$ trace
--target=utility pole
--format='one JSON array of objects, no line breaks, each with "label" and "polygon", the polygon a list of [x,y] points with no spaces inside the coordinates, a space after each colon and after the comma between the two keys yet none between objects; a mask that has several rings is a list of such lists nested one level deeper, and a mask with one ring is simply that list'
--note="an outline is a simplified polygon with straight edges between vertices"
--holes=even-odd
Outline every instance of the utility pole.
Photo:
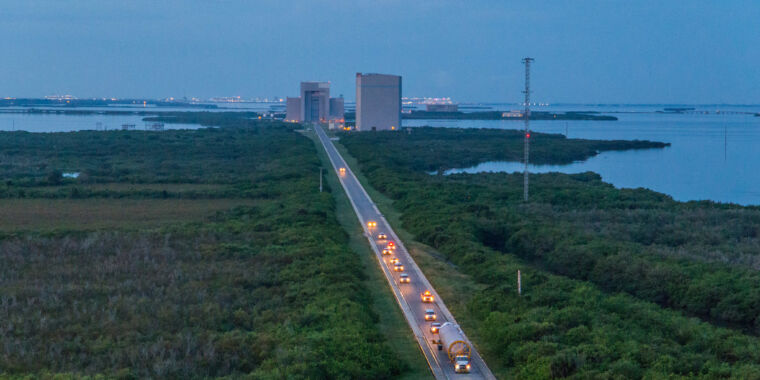
[{"label": "utility pole", "polygon": [[524,201],[528,202],[529,194],[529,149],[530,129],[529,125],[530,121],[530,64],[535,59],[527,57],[522,60],[525,65],[525,89],[523,92],[525,95],[524,105],[525,103],[525,110],[524,115],[525,119],[524,152]]},{"label": "utility pole", "polygon": [[519,269],[517,272],[517,285],[518,295],[521,295],[521,272]]},{"label": "utility pole", "polygon": [[323,178],[322,171],[323,173],[323,168],[320,167],[320,172],[319,176],[320,182],[319,190],[320,188],[320,194],[323,190]]}]

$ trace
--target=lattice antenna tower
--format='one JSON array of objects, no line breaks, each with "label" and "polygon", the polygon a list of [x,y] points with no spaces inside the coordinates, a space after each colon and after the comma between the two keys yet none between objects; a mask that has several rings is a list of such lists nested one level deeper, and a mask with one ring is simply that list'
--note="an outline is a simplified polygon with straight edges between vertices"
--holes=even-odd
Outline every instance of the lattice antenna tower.
[{"label": "lattice antenna tower", "polygon": [[529,157],[530,123],[530,66],[534,59],[529,57],[527,57],[522,60],[525,66],[525,89],[523,92],[525,95],[524,103],[525,107],[524,117],[525,122],[524,149],[524,201],[528,201],[529,197]]}]

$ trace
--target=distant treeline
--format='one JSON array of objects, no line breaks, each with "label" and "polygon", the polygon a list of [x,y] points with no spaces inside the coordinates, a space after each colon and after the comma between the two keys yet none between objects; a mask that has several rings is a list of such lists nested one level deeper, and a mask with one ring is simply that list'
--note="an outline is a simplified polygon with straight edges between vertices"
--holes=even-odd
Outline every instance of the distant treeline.
[{"label": "distant treeline", "polygon": [[252,125],[256,123],[255,119],[259,116],[259,113],[253,112],[240,112],[236,111],[214,112],[203,111],[205,112],[168,112],[154,113],[150,116],[143,119],[144,121],[149,122],[177,123],[182,124],[199,124],[205,126],[223,126],[231,124],[250,124]]},{"label": "distant treeline", "polygon": [[[505,116],[503,111],[456,112],[434,112],[413,110],[409,113],[402,113],[402,119],[431,119],[454,120],[524,120],[523,116]],[[593,111],[576,112],[574,111],[561,113],[557,113],[541,111],[531,112],[531,120],[596,120],[613,121],[618,120],[617,117],[606,115],[601,115]],[[355,112],[349,112],[345,114],[346,120],[355,120]]]},{"label": "distant treeline", "polygon": [[[350,141],[374,142],[383,147],[383,151],[376,149],[369,149],[364,155],[381,158],[389,155],[406,168],[418,171],[433,171],[472,166],[485,161],[521,161],[523,157],[524,132],[517,130],[479,129],[473,128],[446,128],[416,127],[409,133],[389,132],[369,132],[350,135]],[[559,134],[531,133],[531,161],[536,164],[567,164],[597,155],[600,151],[665,148],[669,143],[640,140],[604,140],[568,139]]]}]

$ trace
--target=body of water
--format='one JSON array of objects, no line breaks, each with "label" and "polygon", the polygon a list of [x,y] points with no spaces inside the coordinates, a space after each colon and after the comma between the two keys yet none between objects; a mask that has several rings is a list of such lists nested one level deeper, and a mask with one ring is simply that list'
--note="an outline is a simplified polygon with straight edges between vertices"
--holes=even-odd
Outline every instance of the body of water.
[{"label": "body of water", "polygon": [[[103,115],[99,114],[83,115],[43,114],[11,113],[0,113],[0,131],[56,132],[66,132],[82,130],[112,130],[121,129],[123,124],[133,124],[137,130],[145,130],[148,123],[143,121],[144,116],[134,115]],[[165,123],[164,129],[195,129],[202,127],[196,124],[173,124]]]},{"label": "body of water", "polygon": [[[0,107],[0,131],[8,131],[19,130],[33,132],[65,132],[81,130],[108,130],[121,129],[122,124],[134,124],[137,130],[145,129],[148,124],[142,120],[146,116],[134,115],[109,115],[103,114],[81,115],[47,114],[31,114],[23,112],[31,108],[43,110],[64,110],[104,112],[111,111],[141,112],[145,111],[150,112],[268,112],[274,109],[284,109],[284,103],[218,103],[218,108],[178,107],[162,107],[135,105],[119,105],[92,107],[57,107],[53,106],[31,107]],[[196,129],[202,127],[195,124],[173,124],[165,123],[164,129]]]},{"label": "body of water", "polygon": [[[571,138],[600,139],[649,140],[667,142],[673,144],[668,148],[614,152],[604,152],[585,161],[566,165],[531,166],[531,172],[553,172],[573,173],[592,171],[600,174],[604,180],[620,188],[632,188],[643,187],[667,194],[678,200],[710,200],[748,205],[760,205],[760,117],[744,114],[661,114],[649,112],[634,113],[615,113],[619,121],[531,121],[531,129],[540,132],[566,134]],[[429,126],[473,128],[523,129],[523,121],[475,120],[404,120],[404,126]],[[470,172],[500,171],[509,172],[522,171],[522,164],[514,162],[486,162],[470,168],[458,168],[448,172]]]}]

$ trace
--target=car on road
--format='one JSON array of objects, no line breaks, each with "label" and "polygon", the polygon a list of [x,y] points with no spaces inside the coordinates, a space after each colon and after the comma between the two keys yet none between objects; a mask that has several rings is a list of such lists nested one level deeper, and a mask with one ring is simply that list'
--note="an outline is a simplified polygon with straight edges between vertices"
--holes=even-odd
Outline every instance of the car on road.
[{"label": "car on road", "polygon": [[396,248],[395,243],[393,241],[389,241],[387,244],[387,248],[393,250],[397,249]]},{"label": "car on road", "polygon": [[390,255],[392,252],[391,251],[387,249],[383,249],[382,252],[383,255]]},{"label": "car on road", "polygon": [[431,325],[430,330],[432,334],[436,334],[438,333],[442,323],[434,322]]},{"label": "car on road", "polygon": [[398,272],[402,272],[404,271],[404,267],[401,263],[397,262],[396,264],[395,262],[393,269]]},{"label": "car on road", "polygon": [[434,310],[432,309],[427,309],[426,308],[424,317],[425,321],[433,321],[437,319],[437,317]]},{"label": "car on road", "polygon": [[391,257],[389,262],[390,262],[391,265],[395,265],[395,264],[400,262],[400,260],[396,257]]},{"label": "car on road", "polygon": [[368,228],[375,228],[377,225],[378,224],[374,221],[368,221],[367,224]]},{"label": "car on road", "polygon": [[427,290],[422,293],[421,294],[421,298],[423,303],[430,303],[434,302],[434,297],[430,291],[428,290]]},{"label": "car on road", "polygon": [[399,278],[399,282],[402,283],[410,283],[410,278],[408,274],[406,273],[401,273]]},{"label": "car on road", "polygon": [[339,168],[339,172],[342,176],[343,175],[346,173],[346,169],[344,167],[340,167],[342,168]]},{"label": "car on road", "polygon": [[384,233],[380,233],[377,235],[377,239],[380,240],[385,240],[387,239],[387,235]]}]

